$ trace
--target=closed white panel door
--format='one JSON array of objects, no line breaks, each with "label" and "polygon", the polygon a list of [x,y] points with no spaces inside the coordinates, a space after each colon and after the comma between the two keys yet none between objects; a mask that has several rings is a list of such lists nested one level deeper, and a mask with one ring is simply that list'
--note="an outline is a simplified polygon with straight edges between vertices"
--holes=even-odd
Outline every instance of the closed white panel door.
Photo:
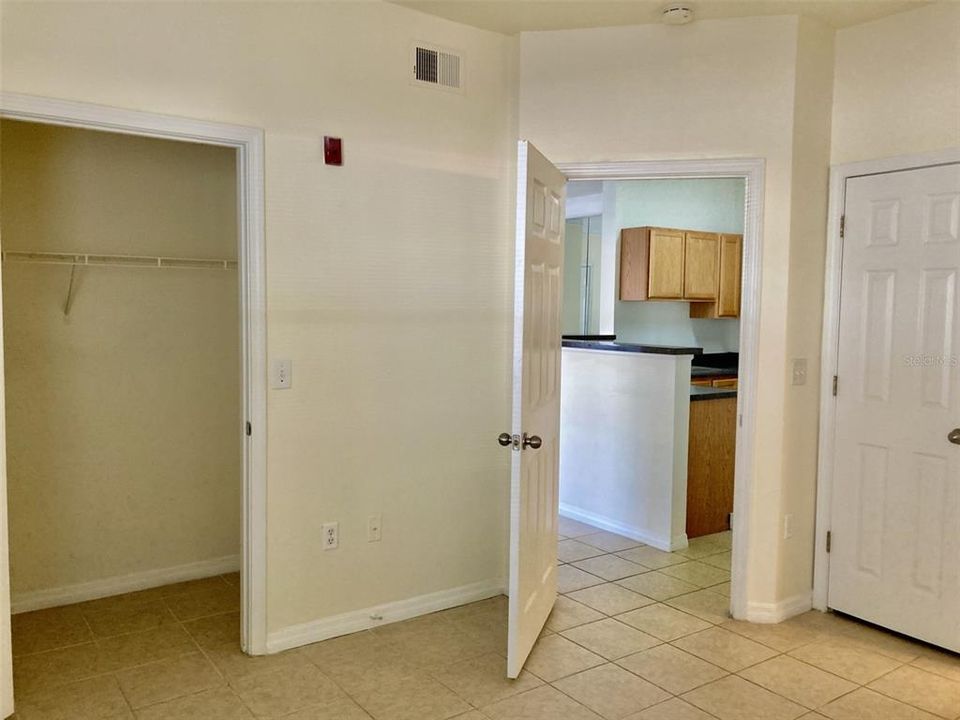
[{"label": "closed white panel door", "polygon": [[957,292],[960,270],[960,165],[949,165],[854,178],[847,181],[843,254],[832,532],[828,604],[832,608],[940,646],[960,652],[960,436],[960,300]]},{"label": "closed white panel door", "polygon": [[565,177],[527,141],[519,142],[515,295],[511,488],[508,662],[508,677],[517,678],[549,615],[556,597],[561,335],[561,287],[563,252]]}]

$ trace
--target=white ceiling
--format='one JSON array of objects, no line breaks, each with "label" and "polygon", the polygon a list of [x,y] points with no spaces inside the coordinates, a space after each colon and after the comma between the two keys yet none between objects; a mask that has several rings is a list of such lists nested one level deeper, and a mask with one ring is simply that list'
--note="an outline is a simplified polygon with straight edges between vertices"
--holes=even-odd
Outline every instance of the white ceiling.
[{"label": "white ceiling", "polygon": [[925,0],[694,0],[679,2],[668,0],[390,0],[397,4],[465,24],[507,34],[515,34],[522,31],[555,30],[659,23],[662,9],[669,4],[683,4],[694,8],[695,20],[771,15],[802,15],[818,19],[836,28],[858,24],[928,4]]}]

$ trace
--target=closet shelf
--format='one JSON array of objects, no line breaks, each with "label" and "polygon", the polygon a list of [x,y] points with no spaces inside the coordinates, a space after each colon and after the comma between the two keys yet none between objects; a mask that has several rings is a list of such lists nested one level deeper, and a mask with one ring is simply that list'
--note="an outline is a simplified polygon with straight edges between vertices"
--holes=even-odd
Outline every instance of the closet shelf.
[{"label": "closet shelf", "polygon": [[2,251],[2,261],[7,262],[30,263],[82,266],[127,267],[140,267],[182,269],[236,269],[238,265],[237,261],[224,259],[186,258],[155,256],[116,255],[100,254],[12,251]]},{"label": "closet shelf", "polygon": [[63,311],[64,317],[69,316],[75,296],[77,268],[82,267],[133,267],[179,269],[235,269],[239,266],[236,260],[196,258],[180,258],[156,256],[113,255],[101,254],[69,253],[16,251],[2,251],[3,262],[69,265],[71,269]]}]

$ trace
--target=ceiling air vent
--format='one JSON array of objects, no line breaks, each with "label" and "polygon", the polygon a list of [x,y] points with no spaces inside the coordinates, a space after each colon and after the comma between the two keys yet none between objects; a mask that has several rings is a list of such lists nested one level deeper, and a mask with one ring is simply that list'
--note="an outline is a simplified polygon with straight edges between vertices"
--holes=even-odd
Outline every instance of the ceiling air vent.
[{"label": "ceiling air vent", "polygon": [[424,84],[454,90],[460,90],[462,86],[461,63],[461,56],[441,49],[417,43],[414,47],[413,58],[413,81],[417,84]]}]

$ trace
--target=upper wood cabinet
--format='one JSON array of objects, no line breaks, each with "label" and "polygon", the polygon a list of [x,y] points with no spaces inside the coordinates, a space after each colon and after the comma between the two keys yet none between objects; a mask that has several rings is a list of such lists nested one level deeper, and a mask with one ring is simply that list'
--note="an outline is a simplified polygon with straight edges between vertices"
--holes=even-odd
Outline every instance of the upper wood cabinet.
[{"label": "upper wood cabinet", "polygon": [[701,302],[713,302],[718,298],[720,236],[716,234],[655,227],[622,228],[621,235],[620,282],[620,299],[628,301],[657,300],[687,300]]},{"label": "upper wood cabinet", "polygon": [[716,300],[718,296],[720,239],[718,235],[698,232],[685,232],[684,289],[683,298],[690,300]]},{"label": "upper wood cabinet", "polygon": [[719,237],[719,264],[717,301],[713,303],[704,303],[690,304],[690,317],[697,318],[730,318],[739,316],[741,297],[742,253],[742,235],[722,234]]}]

